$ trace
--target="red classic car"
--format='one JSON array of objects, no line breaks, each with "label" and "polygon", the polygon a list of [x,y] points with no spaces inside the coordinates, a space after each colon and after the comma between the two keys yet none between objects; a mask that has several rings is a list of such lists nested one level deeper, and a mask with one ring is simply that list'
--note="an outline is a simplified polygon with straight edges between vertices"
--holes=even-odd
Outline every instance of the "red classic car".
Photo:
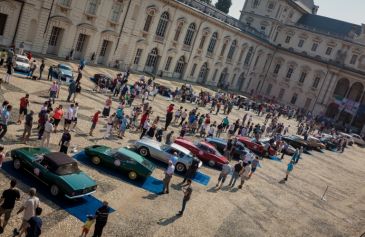
[{"label": "red classic car", "polygon": [[194,142],[194,143],[188,140],[177,138],[174,142],[179,145],[184,147],[194,154],[197,157],[203,162],[208,163],[208,165],[213,167],[216,166],[221,166],[224,164],[228,164],[229,162],[226,157],[225,157],[221,154],[219,152],[215,147],[208,143],[203,141],[199,142]]},{"label": "red classic car", "polygon": [[247,137],[241,136],[237,136],[237,140],[244,144],[245,146],[253,152],[259,155],[264,156],[272,156],[276,154],[276,150],[271,147],[270,146],[268,151],[265,150],[265,143],[260,141],[260,140],[258,141],[254,138]]}]

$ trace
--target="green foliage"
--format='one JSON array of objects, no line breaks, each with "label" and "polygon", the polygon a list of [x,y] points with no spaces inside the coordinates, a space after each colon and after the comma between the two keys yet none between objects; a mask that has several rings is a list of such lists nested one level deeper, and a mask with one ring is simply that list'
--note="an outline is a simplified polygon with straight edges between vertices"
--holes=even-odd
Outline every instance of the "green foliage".
[{"label": "green foliage", "polygon": [[229,11],[230,6],[231,8],[232,2],[231,0],[218,0],[216,4],[215,5],[216,8],[221,11],[227,14]]}]

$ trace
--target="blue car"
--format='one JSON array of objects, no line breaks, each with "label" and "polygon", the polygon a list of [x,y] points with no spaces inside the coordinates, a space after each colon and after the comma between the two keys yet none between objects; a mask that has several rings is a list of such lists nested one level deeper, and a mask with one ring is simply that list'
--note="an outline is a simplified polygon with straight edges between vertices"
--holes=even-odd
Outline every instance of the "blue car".
[{"label": "blue car", "polygon": [[[224,150],[227,144],[227,140],[221,138],[213,137],[208,137],[204,139],[206,140],[205,141],[212,145],[222,154],[224,154]],[[237,140],[235,150],[233,153],[233,158],[236,159],[240,159],[241,154],[243,156],[248,153],[251,153],[251,151],[246,148],[244,144],[238,141]]]},{"label": "blue car", "polygon": [[72,81],[74,77],[72,69],[69,65],[63,64],[58,64],[57,66],[53,68],[53,78],[63,81],[67,83],[71,82],[70,81],[71,79]]}]

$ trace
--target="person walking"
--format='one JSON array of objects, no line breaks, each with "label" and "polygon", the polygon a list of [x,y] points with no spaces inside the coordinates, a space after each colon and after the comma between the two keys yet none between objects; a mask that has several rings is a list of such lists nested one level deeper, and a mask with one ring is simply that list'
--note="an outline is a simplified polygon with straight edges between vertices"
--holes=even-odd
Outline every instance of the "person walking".
[{"label": "person walking", "polygon": [[286,173],[286,177],[282,180],[287,181],[289,176],[289,175],[293,170],[294,166],[294,162],[292,159],[288,164]]},{"label": "person walking", "polygon": [[78,116],[79,106],[78,102],[76,102],[74,107],[73,110],[72,124],[73,124],[71,131],[75,132],[75,131],[77,124],[77,120]]},{"label": "person walking", "polygon": [[26,94],[25,96],[20,99],[19,114],[19,115],[18,119],[17,124],[21,124],[23,117],[23,116],[27,115],[29,104],[29,94]]},{"label": "person walking", "polygon": [[168,165],[168,166],[165,172],[165,176],[163,180],[163,190],[161,194],[168,194],[169,192],[169,185],[175,169],[175,167],[172,160],[169,160]]},{"label": "person walking", "polygon": [[259,158],[257,155],[253,161],[252,159],[251,166],[251,170],[248,176],[248,178],[252,178],[251,177],[256,170],[259,165]]},{"label": "person walking", "polygon": [[95,217],[91,215],[87,215],[87,218],[83,226],[81,236],[79,237],[87,237],[88,234],[91,228],[95,221]]},{"label": "person walking", "polygon": [[97,210],[95,214],[95,225],[94,232],[92,237],[101,237],[102,235],[103,230],[107,223],[109,214],[110,213],[110,209],[108,205],[108,202],[104,201],[102,206],[99,208]]},{"label": "person walking", "polygon": [[244,182],[249,179],[249,173],[250,175],[252,168],[251,170],[251,165],[249,164],[245,164],[247,165],[243,167],[243,170],[241,176],[241,181],[239,187],[238,185],[238,189],[242,189]]},{"label": "person walking", "polygon": [[39,74],[40,74],[38,79],[41,80],[42,79],[42,75],[45,67],[45,62],[43,58],[41,61],[41,64],[39,70]]},{"label": "person walking", "polygon": [[71,97],[76,93],[76,82],[73,80],[72,79],[68,88],[68,93],[69,93],[67,98],[67,102],[70,102]]},{"label": "person walking", "polygon": [[43,221],[42,223],[42,219],[39,216],[41,215],[43,210],[42,209],[41,207],[37,207],[35,210],[35,216],[31,217],[28,221],[28,225],[26,237],[38,237],[41,235],[42,231],[41,232]]},{"label": "person walking", "polygon": [[[50,137],[51,139],[51,134],[54,128],[53,122],[54,124],[53,118],[49,118],[51,119],[47,120],[44,126],[44,130],[41,143],[41,146],[44,147],[49,147]],[[46,142],[46,146],[45,145],[45,140]]]},{"label": "person walking", "polygon": [[29,194],[29,198],[25,201],[24,205],[21,207],[17,213],[18,214],[24,211],[24,212],[21,225],[18,231],[17,227],[13,232],[14,236],[22,236],[26,231],[28,226],[28,222],[31,218],[35,216],[35,211],[38,206],[39,208],[39,204],[40,202],[38,197],[36,197],[36,189],[34,188],[30,188],[28,194]]},{"label": "person walking", "polygon": [[233,173],[230,181],[228,186],[233,187],[234,187],[237,180],[240,176],[241,172],[243,168],[241,159],[234,167]]},{"label": "person walking", "polygon": [[71,135],[67,129],[66,129],[63,134],[59,143],[60,147],[60,152],[62,152],[66,154],[67,154],[68,149],[70,145],[71,137]]},{"label": "person walking", "polygon": [[101,113],[102,112],[98,110],[93,116],[91,121],[92,123],[89,134],[91,136],[93,136],[93,132],[96,127],[96,125],[99,119],[99,117]]},{"label": "person walking", "polygon": [[114,113],[110,115],[107,119],[107,123],[106,132],[104,136],[104,139],[109,139],[109,138],[112,134],[113,125],[115,117],[116,117],[116,113]]},{"label": "person walking", "polygon": [[219,190],[223,185],[228,175],[231,173],[232,169],[231,165],[229,164],[225,164],[222,166],[222,170],[219,175],[218,179],[218,183],[216,185],[217,190]]},{"label": "person walking", "polygon": [[57,129],[60,122],[63,117],[64,113],[63,107],[64,106],[60,105],[55,109],[53,116],[54,129],[54,133],[57,133]]},{"label": "person walking", "polygon": [[49,97],[50,101],[51,99],[53,104],[54,104],[59,90],[59,85],[55,82],[57,81],[53,81],[53,82],[49,90],[50,95]]},{"label": "person walking", "polygon": [[70,130],[70,127],[73,120],[74,112],[74,104],[71,104],[67,110],[66,114],[64,118],[64,130]]},{"label": "person walking", "polygon": [[29,137],[30,137],[33,124],[33,118],[34,112],[31,110],[25,117],[24,131],[23,132],[22,139],[25,144],[29,141]]},{"label": "person walking", "polygon": [[187,181],[187,186],[183,188],[182,189],[182,190],[184,194],[182,205],[182,207],[181,211],[178,212],[178,215],[182,216],[185,210],[187,202],[190,200],[191,196],[193,190],[191,186],[192,181],[190,180]]},{"label": "person walking", "polygon": [[28,74],[28,77],[29,79],[33,79],[33,75],[35,70],[36,70],[37,66],[36,60],[33,60],[30,64],[30,70]]},{"label": "person walking", "polygon": [[48,72],[47,80],[51,81],[53,76],[53,72],[55,65],[54,67],[53,65],[49,67]]},{"label": "person walking", "polygon": [[[3,191],[0,201],[1,204],[0,209],[0,234],[2,234],[11,216],[11,214],[14,208],[16,200],[17,201],[19,201],[20,197],[20,193],[18,189],[15,187],[17,183],[18,182],[14,179],[13,178],[10,182],[10,188]],[[1,220],[2,215],[4,215],[4,219],[3,224]]]},{"label": "person walking", "polygon": [[170,104],[167,109],[165,124],[165,131],[166,131],[171,122],[173,118],[173,114],[174,104]]},{"label": "person walking", "polygon": [[194,157],[193,158],[192,162],[190,166],[187,170],[185,174],[184,180],[183,180],[182,184],[184,187],[185,182],[189,180],[192,180],[195,176],[199,167],[200,161],[198,158]]},{"label": "person walking", "polygon": [[110,95],[106,101],[105,100],[105,105],[103,109],[102,116],[104,117],[108,117],[110,114],[110,112],[112,104],[112,98]]},{"label": "person walking", "polygon": [[8,61],[6,67],[7,67],[7,71],[4,79],[4,82],[9,84],[12,77],[13,71],[13,63],[12,61]]}]

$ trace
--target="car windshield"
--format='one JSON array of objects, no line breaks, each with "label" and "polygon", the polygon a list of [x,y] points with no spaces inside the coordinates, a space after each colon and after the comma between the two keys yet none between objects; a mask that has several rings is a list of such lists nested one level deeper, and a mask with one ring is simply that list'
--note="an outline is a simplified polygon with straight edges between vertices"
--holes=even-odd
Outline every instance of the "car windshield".
[{"label": "car windshield", "polygon": [[29,63],[29,61],[27,59],[23,58],[17,58],[16,61],[18,62],[25,63]]},{"label": "car windshield", "polygon": [[118,152],[118,149],[110,149],[105,152],[106,154],[107,155],[112,156]]},{"label": "car windshield", "polygon": [[61,176],[66,175],[67,175],[79,172],[79,170],[78,166],[76,162],[71,163],[67,164],[61,166],[56,169],[55,173]]},{"label": "car windshield", "polygon": [[65,65],[59,65],[59,68],[62,69],[66,70],[71,71],[71,68]]}]

